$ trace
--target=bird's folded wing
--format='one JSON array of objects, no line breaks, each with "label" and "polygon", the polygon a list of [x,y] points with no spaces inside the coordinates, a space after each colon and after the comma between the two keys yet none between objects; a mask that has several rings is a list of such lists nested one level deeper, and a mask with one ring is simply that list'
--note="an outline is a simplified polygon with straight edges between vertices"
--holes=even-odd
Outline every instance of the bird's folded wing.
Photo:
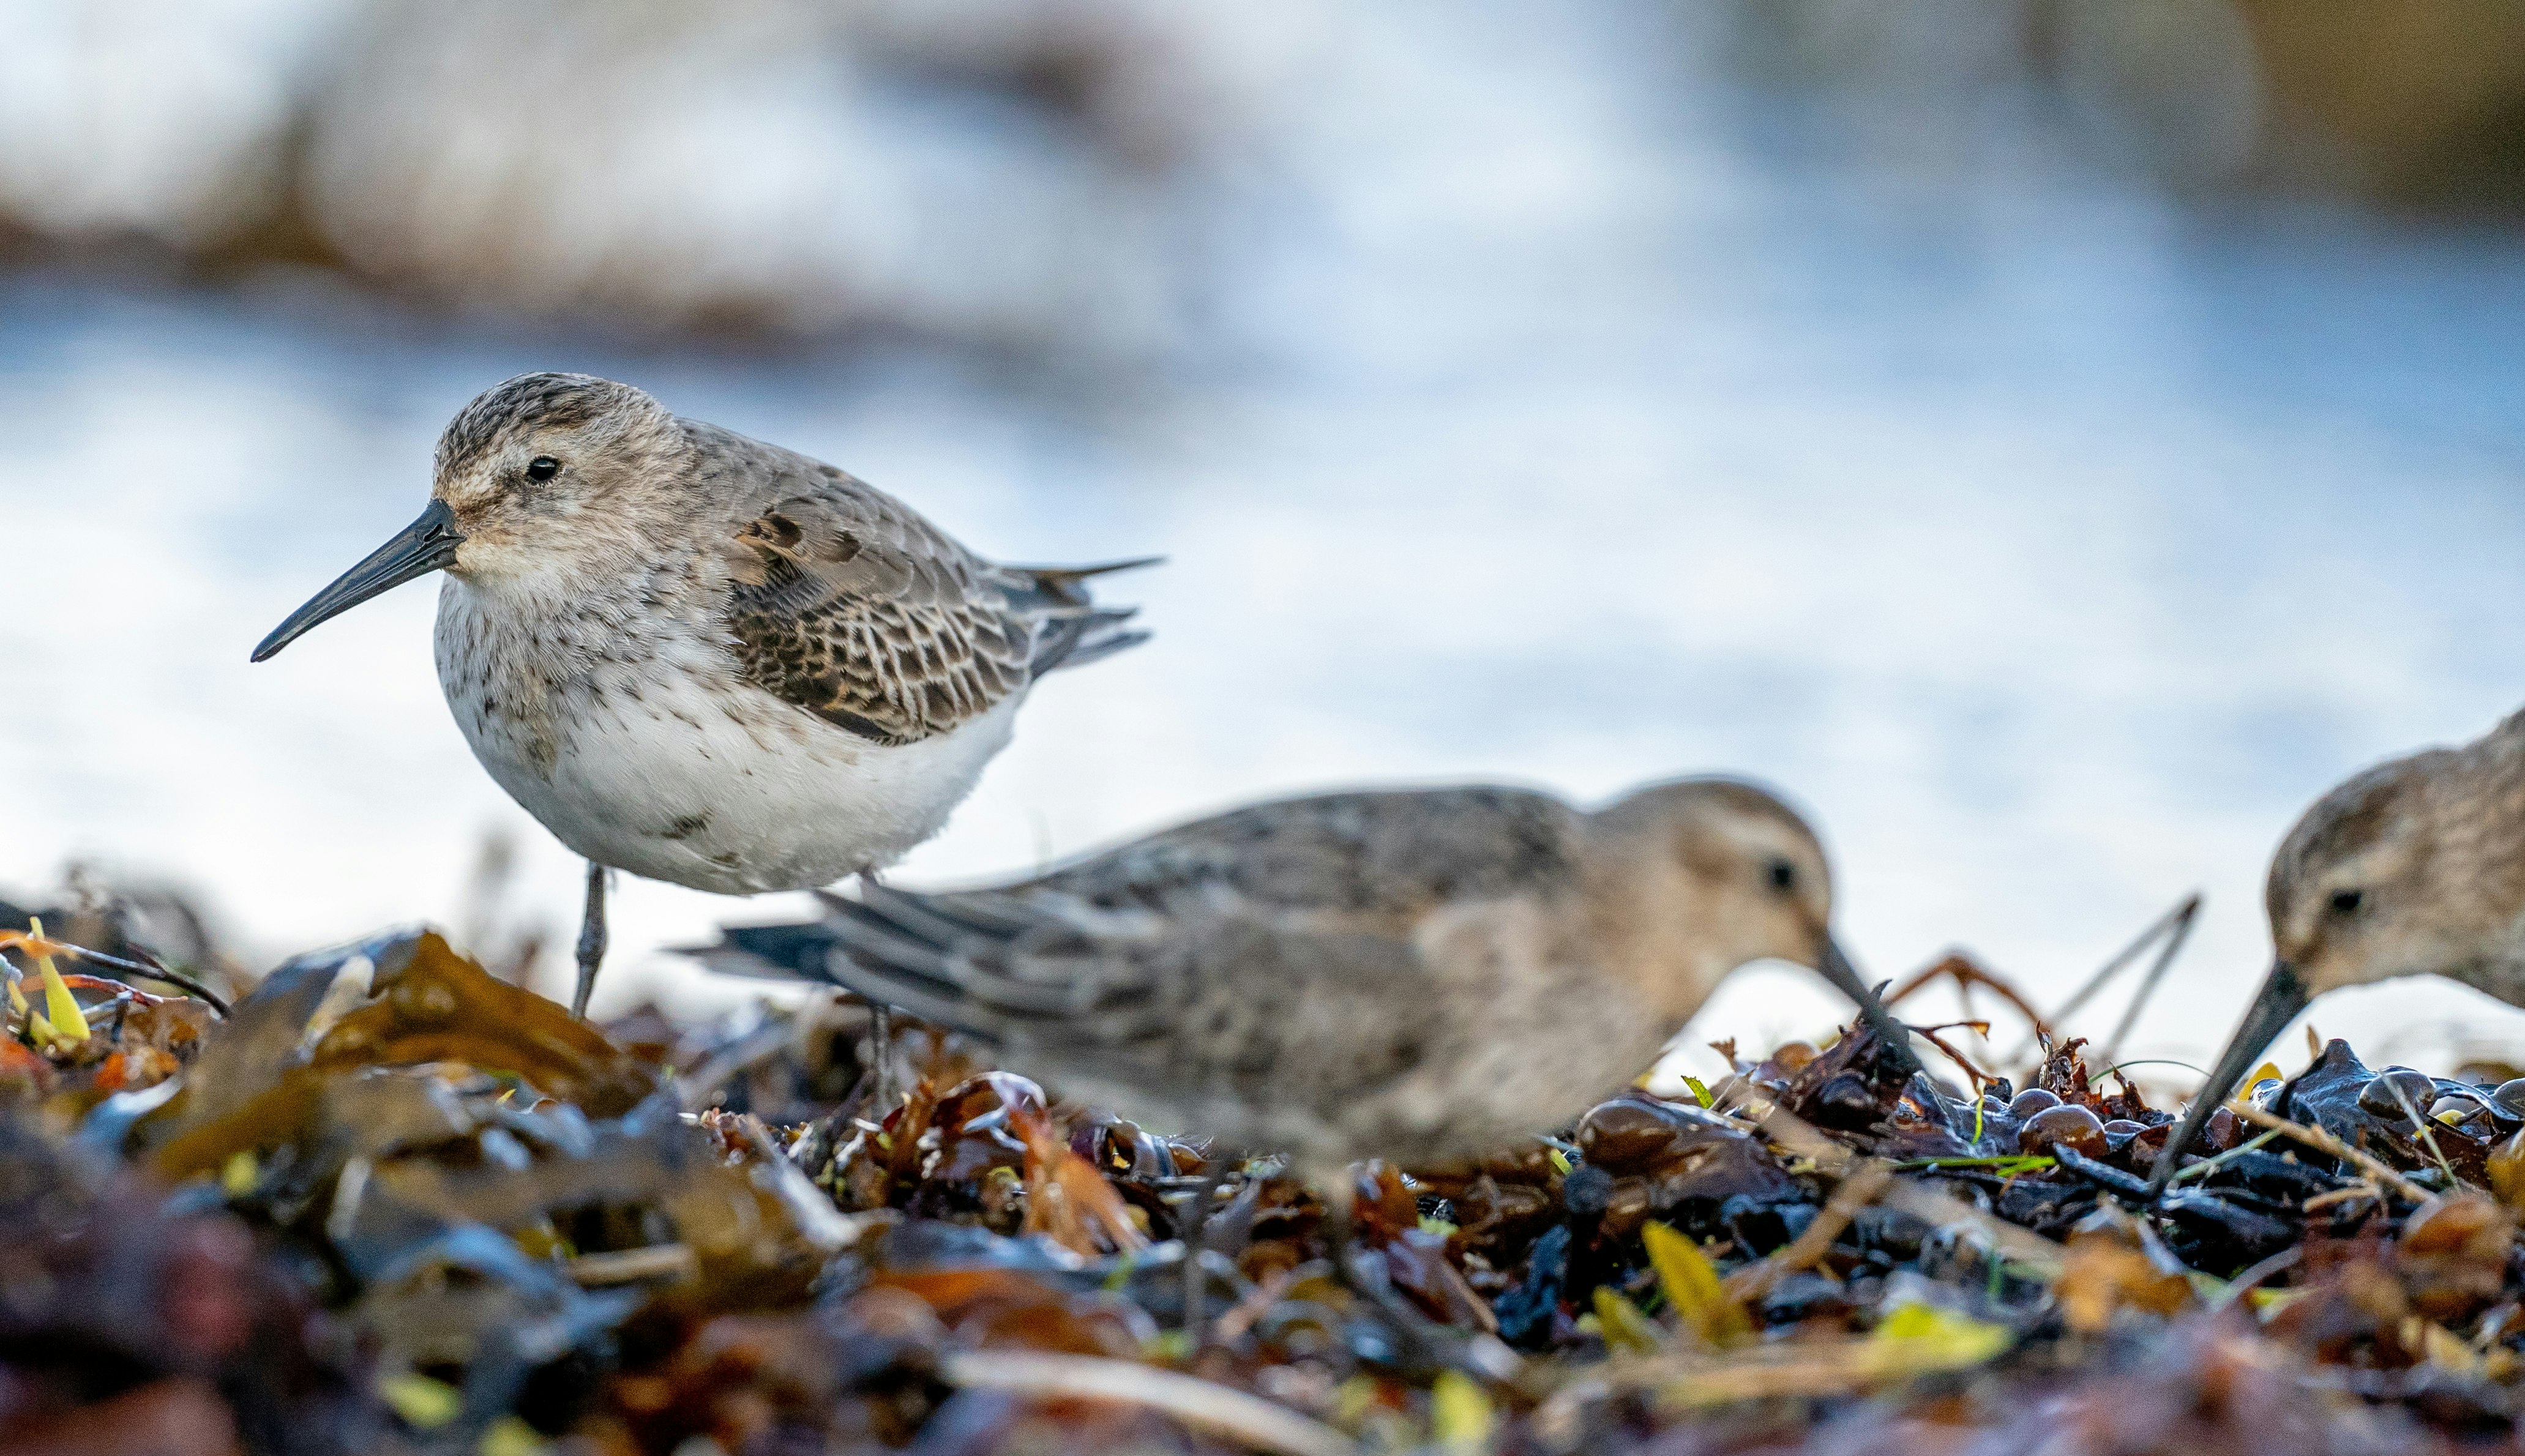
[{"label": "bird's folded wing", "polygon": [[1301,1072],[1319,1093],[1332,1082],[1362,1092],[1411,1070],[1430,1033],[1426,969],[1409,942],[1395,937],[1312,926],[1260,905],[1220,904],[1186,919],[1104,910],[1047,896],[1024,899],[982,894],[925,896],[864,884],[858,900],[827,896],[825,977],[866,997],[996,1043],[1128,1080],[1135,1075],[1182,1088],[1254,1089]]},{"label": "bird's folded wing", "polygon": [[1347,926],[1408,936],[1419,917],[1445,903],[1561,894],[1575,888],[1582,824],[1578,813],[1551,796],[1504,787],[1470,786],[1439,790],[1341,793],[1268,802],[1208,818],[1090,856],[1001,893],[1019,899],[1049,894],[1111,909],[1144,909],[1176,916],[1228,899],[1280,914],[1311,916],[1318,926]]},{"label": "bird's folded wing", "polygon": [[752,683],[830,722],[877,743],[900,745],[942,734],[983,714],[1029,680],[1041,631],[1056,621],[1014,603],[1001,573],[905,508],[836,470],[804,462],[794,487],[737,529],[727,550],[731,583],[726,614],[741,669]]}]

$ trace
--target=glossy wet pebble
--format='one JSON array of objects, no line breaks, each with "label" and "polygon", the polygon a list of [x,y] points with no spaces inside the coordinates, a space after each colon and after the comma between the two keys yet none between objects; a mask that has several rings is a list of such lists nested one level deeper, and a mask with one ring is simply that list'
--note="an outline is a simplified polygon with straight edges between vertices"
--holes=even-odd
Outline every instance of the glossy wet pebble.
[{"label": "glossy wet pebble", "polygon": [[2066,1147],[2091,1158],[2102,1158],[2107,1149],[2104,1124],[2087,1108],[2070,1105],[2055,1105],[2038,1112],[2026,1123],[2019,1136],[2019,1149],[2026,1154],[2054,1154],[2056,1148]]},{"label": "glossy wet pebble", "polygon": [[1768,1059],[1771,1065],[1783,1073],[1794,1074],[1812,1062],[1819,1053],[1816,1047],[1807,1042],[1793,1041],[1782,1044],[1774,1050]]},{"label": "glossy wet pebble", "polygon": [[2434,1079],[2413,1069],[2398,1067],[2385,1070],[2360,1089],[2356,1102],[2362,1109],[2380,1118],[2409,1120],[2405,1106],[2414,1112],[2431,1106],[2438,1096]]},{"label": "glossy wet pebble", "polygon": [[1622,1174],[1646,1171],[1672,1153],[1688,1125],[1679,1107],[1657,1099],[1625,1095],[1591,1108],[1579,1124],[1573,1137],[1586,1163]]}]

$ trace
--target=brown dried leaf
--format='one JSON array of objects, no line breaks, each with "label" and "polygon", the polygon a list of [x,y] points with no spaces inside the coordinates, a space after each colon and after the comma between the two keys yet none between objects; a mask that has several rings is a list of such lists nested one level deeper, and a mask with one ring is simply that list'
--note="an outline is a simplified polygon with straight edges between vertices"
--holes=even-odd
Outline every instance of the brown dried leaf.
[{"label": "brown dried leaf", "polygon": [[436,932],[424,932],[380,951],[371,983],[373,998],[343,1016],[315,1045],[308,1066],[321,1073],[364,1066],[452,1061],[518,1076],[549,1095],[577,1105],[594,1117],[619,1116],[656,1089],[654,1070],[619,1049],[591,1025],[545,997],[500,981],[455,952]]},{"label": "brown dried leaf", "polygon": [[2097,1335],[2107,1330],[2116,1311],[2127,1306],[2164,1317],[2177,1313],[2192,1300],[2192,1286],[2181,1275],[2160,1268],[2143,1252],[2106,1234],[2086,1234],[2074,1239],[2055,1290],[2065,1322],[2080,1334]]},{"label": "brown dried leaf", "polygon": [[1150,1241],[1130,1217],[1130,1210],[1101,1171],[1054,1133],[1048,1118],[1031,1108],[1014,1107],[1010,1119],[1025,1144],[1023,1178],[1027,1198],[1023,1227],[1025,1234],[1042,1234],[1070,1250],[1092,1258],[1110,1251],[1128,1251],[1146,1247]]}]

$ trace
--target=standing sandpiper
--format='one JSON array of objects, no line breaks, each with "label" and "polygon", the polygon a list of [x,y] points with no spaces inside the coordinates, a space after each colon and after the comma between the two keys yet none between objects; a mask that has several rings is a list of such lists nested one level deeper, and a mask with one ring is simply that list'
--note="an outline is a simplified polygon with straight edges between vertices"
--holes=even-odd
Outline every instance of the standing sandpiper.
[{"label": "standing sandpiper", "polygon": [[2253,1065],[2264,1047],[2316,995],[2337,988],[2421,974],[2443,975],[2513,1005],[2525,1006],[2525,713],[2520,711],[2470,745],[2412,753],[2358,773],[2318,800],[2288,834],[2271,864],[2265,897],[2276,955],[2265,982],[2154,1168],[2152,1196],[2167,1187],[2179,1157]]},{"label": "standing sandpiper", "polygon": [[727,895],[812,888],[887,865],[935,833],[1011,736],[1015,711],[1036,678],[1144,641],[1123,625],[1132,612],[1092,606],[1082,579],[1145,561],[1077,568],[1006,567],[977,557],[903,504],[831,465],[670,413],[641,389],[590,376],[544,372],[513,377],[472,400],[450,423],[437,446],[430,504],[416,521],[295,611],[253,651],[260,662],[320,622],[410,579],[444,569],[435,636],[436,670],[455,718],[480,762],[508,793],[590,864],[573,1010],[583,1013],[605,947],[605,867]]}]

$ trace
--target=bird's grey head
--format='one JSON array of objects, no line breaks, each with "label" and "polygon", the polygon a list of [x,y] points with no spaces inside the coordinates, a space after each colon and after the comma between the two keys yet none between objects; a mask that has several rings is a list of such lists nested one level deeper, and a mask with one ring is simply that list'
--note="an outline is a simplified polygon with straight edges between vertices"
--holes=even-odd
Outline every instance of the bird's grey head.
[{"label": "bird's grey head", "polygon": [[419,518],[291,614],[253,651],[253,660],[262,661],[319,623],[404,582],[441,569],[473,579],[517,578],[541,573],[567,579],[576,571],[614,568],[644,554],[650,515],[674,507],[693,448],[679,422],[653,398],[633,387],[582,374],[540,372],[512,377],[473,399],[450,422],[437,447],[430,504]]},{"label": "bird's grey head", "polygon": [[1610,970],[1630,983],[1648,1009],[1679,1031],[1726,975],[1751,960],[1779,959],[1809,967],[1856,1004],[1893,1062],[1904,1071],[1920,1071],[1907,1031],[1890,1012],[1840,947],[1831,930],[1833,888],[1829,864],[1817,837],[1805,819],[1769,791],[1732,778],[1694,778],[1640,789],[1592,815],[1588,829],[1596,938],[1611,949]]},{"label": "bird's grey head", "polygon": [[2312,805],[2286,837],[2271,864],[2265,902],[2278,958],[2294,968],[2309,996],[2343,986],[2430,972],[2477,982],[2519,908],[2513,853],[2501,851],[2514,808],[2483,791],[2462,752],[2438,750],[2380,765],[2343,783]]},{"label": "bird's grey head", "polygon": [[516,376],[482,393],[458,413],[441,436],[435,456],[432,499],[446,508],[462,540],[448,568],[462,576],[536,569],[561,557],[605,547],[610,528],[628,528],[639,505],[669,493],[660,486],[676,472],[690,445],[674,417],[651,396],[635,387],[584,374],[541,372]]},{"label": "bird's grey head", "polygon": [[1592,815],[1589,839],[1611,852],[1604,857],[1621,888],[1609,901],[1626,923],[1614,928],[1621,939],[1637,946],[1638,972],[1661,984],[1641,988],[1688,1017],[1730,970],[1748,961],[1772,957],[1820,969],[1827,961],[1833,889],[1828,862],[1814,832],[1800,815],[1765,789],[1732,779],[1697,778],[1655,785],[1631,793]]},{"label": "bird's grey head", "polygon": [[2340,987],[2425,973],[2449,975],[2516,1001],[2519,989],[2509,946],[2525,893],[2525,858],[2515,841],[2518,782],[2495,736],[2466,750],[2426,752],[2370,768],[2336,787],[2306,810],[2283,841],[2271,863],[2264,897],[2276,954],[2270,970],[2158,1157],[2147,1193],[2153,1199],[2169,1186],[2179,1157],[2254,1066],[2267,1044],[2315,997]]}]

